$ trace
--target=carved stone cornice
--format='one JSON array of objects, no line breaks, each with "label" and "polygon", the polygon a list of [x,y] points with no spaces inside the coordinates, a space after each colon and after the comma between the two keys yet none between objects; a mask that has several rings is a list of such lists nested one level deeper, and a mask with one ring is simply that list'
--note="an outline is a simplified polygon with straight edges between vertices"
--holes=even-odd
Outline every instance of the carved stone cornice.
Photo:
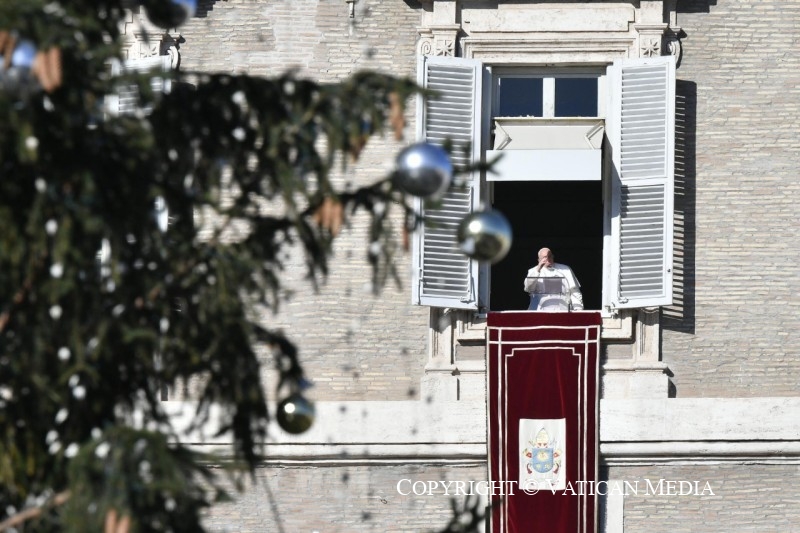
[{"label": "carved stone cornice", "polygon": [[682,46],[680,40],[685,35],[681,27],[675,26],[671,26],[667,31],[665,35],[666,47],[667,53],[676,57],[678,63],[680,63],[682,52]]},{"label": "carved stone cornice", "polygon": [[457,46],[458,36],[461,29],[460,25],[456,24],[449,24],[447,25],[434,25],[419,29],[418,31],[420,38],[418,50],[420,55],[435,56],[455,56],[457,53]]},{"label": "carved stone cornice", "polygon": [[492,39],[481,36],[477,38],[468,37],[461,40],[462,53],[463,57],[478,59],[488,63],[510,65],[516,63],[560,64],[581,63],[601,64],[628,57],[630,51],[634,44],[634,38],[628,36],[612,37],[600,36],[588,39],[584,38],[571,40],[537,37],[496,38]]},{"label": "carved stone cornice", "polygon": [[[643,0],[637,4],[608,4],[577,2],[573,4],[527,3],[496,3],[483,9],[479,3],[452,0],[421,0],[421,25],[418,46],[421,55],[459,56],[480,58],[490,62],[510,64],[530,62],[565,63],[603,63],[622,57],[651,57],[665,54],[680,55],[680,28],[676,27],[675,8],[676,0]],[[514,54],[513,46],[521,46],[520,54]],[[620,55],[621,48],[627,40],[628,48]],[[574,56],[568,56],[569,51],[575,52]],[[587,43],[582,51],[581,43]]]},{"label": "carved stone cornice", "polygon": [[638,57],[652,57],[662,55],[664,39],[665,34],[669,26],[667,23],[661,23],[657,24],[634,24],[633,26],[638,34]]}]

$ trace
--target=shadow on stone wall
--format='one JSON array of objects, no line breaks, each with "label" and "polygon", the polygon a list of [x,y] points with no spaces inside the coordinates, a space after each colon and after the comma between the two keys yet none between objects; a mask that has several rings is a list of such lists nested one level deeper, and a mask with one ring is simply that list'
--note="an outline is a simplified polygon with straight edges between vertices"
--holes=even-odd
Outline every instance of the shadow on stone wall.
[{"label": "shadow on stone wall", "polygon": [[696,83],[684,80],[676,80],[675,171],[673,269],[673,304],[662,309],[662,328],[693,334],[695,330],[696,216],[696,116],[697,94]]},{"label": "shadow on stone wall", "polygon": [[717,0],[677,0],[676,12],[681,13],[706,13],[710,12],[710,7],[717,5]]},{"label": "shadow on stone wall", "polygon": [[213,10],[213,6],[220,0],[198,0],[197,8],[194,16],[196,17],[203,18],[207,17],[209,12]]},{"label": "shadow on stone wall", "polygon": [[[670,0],[665,0],[665,4],[677,4],[676,11],[680,13],[706,13],[710,11],[710,6],[715,6],[718,0]],[[532,0],[495,0],[487,1],[481,2],[480,8],[491,9],[497,9],[499,3],[508,4],[530,4]],[[622,3],[618,0],[573,0],[574,3],[589,3],[600,4],[607,3],[611,4]],[[555,4],[568,3],[564,0],[537,0],[536,3],[548,4]],[[639,8],[640,1],[638,0],[629,0],[627,1]],[[416,0],[405,0],[407,4]]]}]

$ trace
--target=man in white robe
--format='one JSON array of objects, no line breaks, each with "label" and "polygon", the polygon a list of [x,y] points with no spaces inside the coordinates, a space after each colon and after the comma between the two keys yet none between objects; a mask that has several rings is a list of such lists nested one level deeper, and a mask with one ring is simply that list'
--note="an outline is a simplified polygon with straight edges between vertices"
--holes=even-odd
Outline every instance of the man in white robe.
[{"label": "man in white robe", "polygon": [[528,270],[524,283],[524,290],[532,295],[528,310],[562,311],[573,310],[584,310],[583,300],[579,282],[569,266],[554,262],[554,256],[549,248],[542,248],[538,253],[538,265]]}]

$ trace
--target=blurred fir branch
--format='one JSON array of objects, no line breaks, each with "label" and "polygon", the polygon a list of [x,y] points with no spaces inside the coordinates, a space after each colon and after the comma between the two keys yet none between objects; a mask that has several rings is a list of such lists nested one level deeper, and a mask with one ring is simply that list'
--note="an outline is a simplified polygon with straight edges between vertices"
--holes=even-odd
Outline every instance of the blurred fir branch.
[{"label": "blurred fir branch", "polygon": [[[320,84],[289,73],[273,79],[242,75],[190,73],[126,73],[112,77],[109,65],[122,59],[119,27],[126,14],[122,0],[73,0],[67,3],[30,0],[0,3],[0,32],[31,40],[40,51],[58,50],[59,82],[25,94],[0,91],[0,245],[0,502],[0,529],[25,523],[25,531],[78,531],[127,526],[139,531],[200,531],[200,511],[227,496],[205,464],[210,460],[178,444],[179,437],[161,400],[160,390],[200,376],[197,410],[189,430],[196,431],[211,420],[210,408],[218,408],[219,430],[233,436],[232,464],[252,471],[260,459],[269,421],[268,398],[261,383],[256,348],[260,342],[272,347],[279,388],[306,382],[295,347],[287,338],[254,321],[254,305],[279,308],[284,247],[299,246],[304,250],[310,283],[327,272],[332,243],[348,219],[361,210],[370,217],[367,251],[376,292],[389,280],[399,281],[392,262],[400,246],[389,209],[399,207],[404,237],[419,223],[409,201],[386,180],[343,192],[332,178],[338,164],[357,158],[372,135],[403,132],[404,104],[421,90],[410,80],[364,71],[338,83]],[[140,102],[135,113],[109,114],[104,103],[123,85],[135,85]],[[151,90],[150,77],[172,77],[172,91],[162,95]],[[164,228],[157,211],[163,201],[171,222]],[[247,232],[230,239],[231,226],[244,222]]]}]

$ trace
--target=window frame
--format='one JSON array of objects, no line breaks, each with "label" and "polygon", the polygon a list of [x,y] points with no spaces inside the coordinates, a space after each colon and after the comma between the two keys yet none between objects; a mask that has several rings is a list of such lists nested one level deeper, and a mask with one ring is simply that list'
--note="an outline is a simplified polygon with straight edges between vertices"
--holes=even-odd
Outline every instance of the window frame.
[{"label": "window frame", "polygon": [[605,118],[607,96],[605,67],[596,66],[574,67],[557,67],[549,68],[520,66],[516,67],[492,67],[487,65],[491,70],[491,120],[502,115],[499,114],[501,93],[501,78],[539,78],[543,79],[542,96],[542,118],[555,118],[555,78],[597,78],[597,118]]},{"label": "window frame", "polygon": [[[598,118],[605,121],[607,134],[604,144],[603,200],[605,204],[603,222],[603,265],[602,312],[604,316],[613,316],[621,309],[670,305],[672,301],[672,230],[674,215],[672,209],[674,178],[674,148],[675,56],[659,56],[652,58],[624,59],[605,66],[605,74],[598,73]],[[656,216],[660,216],[664,226],[663,240],[648,243],[653,249],[656,245],[664,257],[662,276],[661,293],[625,300],[620,294],[622,268],[621,220],[624,209],[621,205],[621,189],[630,190],[633,185],[650,185],[660,179],[664,184],[664,207]],[[630,67],[634,69],[656,65],[665,72],[660,86],[647,86],[645,92],[659,92],[663,94],[661,118],[665,128],[663,133],[664,145],[652,145],[646,149],[664,153],[664,173],[660,176],[647,176],[640,182],[621,183],[622,170],[619,153],[623,151],[620,132],[623,108],[615,94],[623,92],[621,70]],[[457,65],[459,61],[478,63],[484,74],[475,77],[477,101],[473,100],[472,107],[477,118],[474,125],[473,152],[479,146],[475,159],[485,160],[493,120],[498,106],[499,93],[497,80],[510,72],[519,73],[521,69],[504,66],[494,67],[475,59],[448,57],[420,56],[420,74],[425,68],[426,61],[442,61]],[[488,311],[491,269],[488,263],[478,265],[477,279],[471,278],[471,286],[477,289],[474,301],[460,302],[451,298],[432,303],[419,298],[418,286],[425,275],[419,265],[424,262],[419,244],[421,231],[416,231],[413,252],[414,270],[412,300],[414,304],[450,308],[473,309],[482,314]],[[572,68],[530,69],[530,75],[550,74],[553,80],[560,75],[573,75],[585,77],[588,71],[602,68],[596,64]],[[476,198],[491,205],[492,197],[491,187],[483,174],[474,184]],[[424,140],[424,106],[420,98],[418,112],[420,139]],[[613,124],[614,135],[608,135],[608,125]],[[472,210],[477,207],[473,201]]]}]

